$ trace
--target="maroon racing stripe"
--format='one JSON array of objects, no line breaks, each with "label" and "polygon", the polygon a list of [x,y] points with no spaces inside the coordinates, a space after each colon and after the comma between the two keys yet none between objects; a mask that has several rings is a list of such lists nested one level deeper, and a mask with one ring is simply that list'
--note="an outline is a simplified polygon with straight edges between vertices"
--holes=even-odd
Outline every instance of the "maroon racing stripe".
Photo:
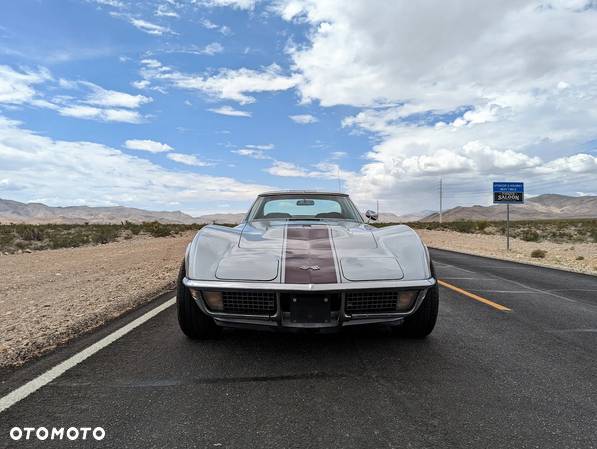
[{"label": "maroon racing stripe", "polygon": [[330,231],[328,227],[296,226],[288,226],[286,238],[285,267],[285,283],[308,284],[337,283],[337,278],[331,241]]}]

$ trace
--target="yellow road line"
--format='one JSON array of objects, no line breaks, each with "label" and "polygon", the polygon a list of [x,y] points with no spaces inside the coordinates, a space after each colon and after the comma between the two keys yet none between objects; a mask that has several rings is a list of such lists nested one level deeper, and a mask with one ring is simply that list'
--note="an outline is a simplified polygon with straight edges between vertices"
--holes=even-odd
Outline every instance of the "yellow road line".
[{"label": "yellow road line", "polygon": [[441,280],[438,280],[439,285],[443,286],[463,295],[487,305],[501,311],[511,311],[511,309],[502,305],[462,289],[458,287]]}]

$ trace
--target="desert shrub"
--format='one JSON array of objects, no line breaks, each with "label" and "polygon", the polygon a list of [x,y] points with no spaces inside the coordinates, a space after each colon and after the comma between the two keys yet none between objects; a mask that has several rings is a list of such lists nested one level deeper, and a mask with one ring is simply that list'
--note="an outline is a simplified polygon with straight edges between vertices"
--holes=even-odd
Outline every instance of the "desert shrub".
[{"label": "desert shrub", "polygon": [[539,233],[537,231],[530,229],[524,229],[521,234],[521,239],[525,241],[531,242],[535,242],[539,241],[540,237]]},{"label": "desert shrub", "polygon": [[25,249],[29,247],[29,243],[25,241],[19,240],[15,242],[14,245],[17,249],[21,249],[21,250]]},{"label": "desert shrub", "polygon": [[451,224],[453,229],[457,232],[466,233],[472,233],[474,232],[476,228],[476,224],[474,222],[468,221],[464,221],[460,222],[455,222]]},{"label": "desert shrub", "polygon": [[142,229],[142,225],[134,223],[127,221],[125,221],[124,226],[125,229],[129,231],[134,235],[138,235],[141,231]]},{"label": "desert shrub", "polygon": [[13,233],[0,233],[0,246],[2,247],[6,246],[10,244],[14,241],[15,237]]},{"label": "desert shrub", "polygon": [[534,258],[540,258],[542,259],[546,257],[547,251],[539,249],[536,249],[531,252],[531,257]]},{"label": "desert shrub", "polygon": [[165,225],[156,221],[154,222],[143,223],[143,227],[144,231],[148,233],[153,237],[166,237],[171,235],[172,231],[170,225]]},{"label": "desert shrub", "polygon": [[40,241],[44,240],[44,233],[39,227],[31,225],[17,225],[15,230],[21,239],[27,241]]},{"label": "desert shrub", "polygon": [[92,242],[98,244],[106,244],[116,240],[119,234],[117,227],[105,226],[101,226],[92,234],[91,239]]},{"label": "desert shrub", "polygon": [[576,259],[577,261],[581,261],[585,259],[583,256],[577,256]]},{"label": "desert shrub", "polygon": [[49,238],[49,244],[48,246],[52,249],[66,248],[74,246],[73,245],[72,237],[66,234],[61,234],[55,233],[57,234],[52,234]]},{"label": "desert shrub", "polygon": [[482,232],[486,229],[489,225],[488,221],[484,221],[484,220],[482,221],[478,221],[476,225],[478,230]]}]

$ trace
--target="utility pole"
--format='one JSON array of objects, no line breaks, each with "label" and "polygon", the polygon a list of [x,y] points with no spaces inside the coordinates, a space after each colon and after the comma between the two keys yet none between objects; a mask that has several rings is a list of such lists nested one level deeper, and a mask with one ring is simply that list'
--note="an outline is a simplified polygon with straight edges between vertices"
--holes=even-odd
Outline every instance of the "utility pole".
[{"label": "utility pole", "polygon": [[379,217],[379,200],[377,200],[376,203],[376,212],[378,215]]},{"label": "utility pole", "polygon": [[510,251],[510,205],[508,202],[507,207],[507,251]]},{"label": "utility pole", "polygon": [[338,188],[338,192],[341,193],[342,191],[341,181],[340,170],[339,165],[338,168],[337,174]]},{"label": "utility pole", "polygon": [[440,225],[443,221],[443,178],[440,178],[439,198],[439,219]]}]

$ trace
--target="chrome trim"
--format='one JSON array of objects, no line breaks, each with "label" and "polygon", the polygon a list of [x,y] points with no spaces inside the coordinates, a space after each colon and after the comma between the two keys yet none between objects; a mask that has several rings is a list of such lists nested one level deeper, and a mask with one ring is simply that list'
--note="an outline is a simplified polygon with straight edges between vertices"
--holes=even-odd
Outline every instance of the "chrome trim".
[{"label": "chrome trim", "polygon": [[276,313],[273,315],[261,315],[233,314],[222,312],[214,312],[209,310],[201,296],[195,299],[195,302],[202,312],[214,318],[217,325],[224,326],[236,324],[246,326],[277,328],[297,328],[326,329],[363,324],[399,324],[406,317],[416,312],[425,298],[429,288],[425,288],[420,291],[414,306],[411,310],[404,312],[396,312],[390,313],[386,312],[377,314],[354,314],[348,315],[345,311],[345,295],[341,292],[341,304],[336,319],[328,323],[293,323],[284,319],[280,301],[280,294],[276,294]]},{"label": "chrome trim", "polygon": [[379,289],[386,288],[396,288],[400,289],[415,288],[428,288],[436,285],[436,279],[432,277],[428,279],[412,281],[365,281],[325,284],[285,284],[270,282],[223,281],[192,280],[185,277],[182,282],[188,288],[224,290],[230,289],[265,290],[271,290],[283,292],[292,291],[313,292]]},{"label": "chrome trim", "polygon": [[425,297],[429,289],[425,289],[420,291],[418,295],[414,305],[410,310],[403,312],[391,312],[359,314],[355,314],[347,315],[350,319],[356,319],[383,318],[387,318],[404,317],[413,314],[419,308]]}]

